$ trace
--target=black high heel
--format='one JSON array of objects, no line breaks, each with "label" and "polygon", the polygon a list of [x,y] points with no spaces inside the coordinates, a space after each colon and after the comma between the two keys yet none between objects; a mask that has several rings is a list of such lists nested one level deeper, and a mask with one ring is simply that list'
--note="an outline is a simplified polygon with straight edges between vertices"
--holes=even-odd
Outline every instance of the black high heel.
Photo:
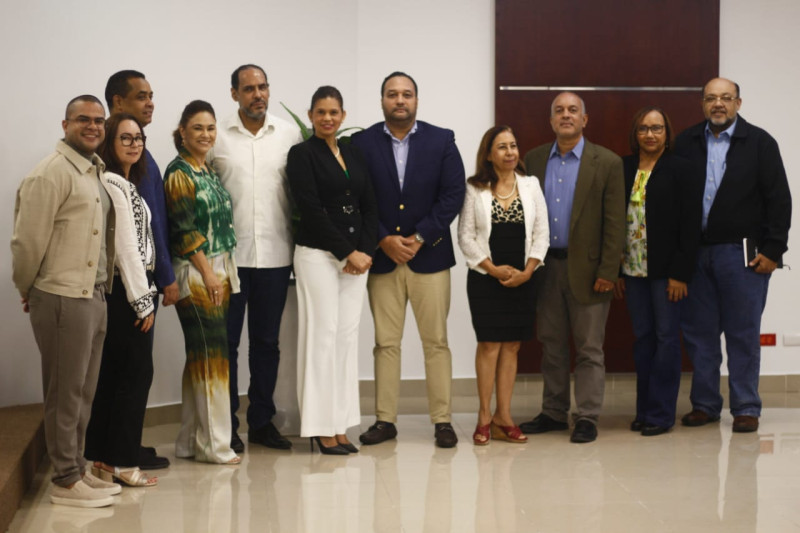
[{"label": "black high heel", "polygon": [[350,452],[342,446],[337,444],[336,446],[327,447],[322,444],[319,437],[311,437],[310,440],[311,451],[313,452],[314,448],[314,441],[316,441],[318,447],[321,453],[327,455],[348,455]]},{"label": "black high heel", "polygon": [[354,445],[353,444],[348,442],[349,443],[338,443],[338,446],[350,453],[358,453],[359,449]]}]

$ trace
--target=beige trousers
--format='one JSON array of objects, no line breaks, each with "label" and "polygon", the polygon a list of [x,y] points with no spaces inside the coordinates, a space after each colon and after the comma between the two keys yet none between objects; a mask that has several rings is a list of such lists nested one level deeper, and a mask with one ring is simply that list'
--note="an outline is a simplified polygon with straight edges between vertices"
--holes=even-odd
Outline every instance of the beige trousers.
[{"label": "beige trousers", "polygon": [[368,280],[369,300],[375,328],[374,364],[375,368],[376,404],[376,416],[378,420],[396,423],[401,373],[401,345],[407,306],[409,302],[414,313],[424,352],[429,411],[432,423],[451,422],[451,391],[452,369],[451,353],[447,341],[447,319],[450,303],[450,269],[430,274],[415,273],[406,265],[398,265],[392,272],[384,274],[370,274]]}]

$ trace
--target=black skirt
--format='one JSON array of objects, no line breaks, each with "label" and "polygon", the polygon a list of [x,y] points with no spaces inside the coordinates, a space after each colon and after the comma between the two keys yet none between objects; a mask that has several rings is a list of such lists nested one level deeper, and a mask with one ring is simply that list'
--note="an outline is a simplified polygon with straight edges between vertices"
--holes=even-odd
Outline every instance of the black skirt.
[{"label": "black skirt", "polygon": [[[487,274],[482,274],[470,269],[467,278],[467,292],[473,325],[479,342],[509,342],[530,340],[533,336],[533,329],[535,314],[535,295],[532,279],[517,287],[511,288],[504,287],[497,279]],[[523,271],[528,260],[525,254],[525,223],[493,222],[489,243],[494,265],[509,265]]]}]

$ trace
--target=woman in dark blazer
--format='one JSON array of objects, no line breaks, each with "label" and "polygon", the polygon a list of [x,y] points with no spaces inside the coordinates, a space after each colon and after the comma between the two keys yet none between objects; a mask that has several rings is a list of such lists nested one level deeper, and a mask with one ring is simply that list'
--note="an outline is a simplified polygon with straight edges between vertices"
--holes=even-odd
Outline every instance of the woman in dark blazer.
[{"label": "woman in dark blazer", "polygon": [[300,223],[296,238],[294,268],[297,279],[298,310],[299,318],[297,374],[302,436],[315,438],[322,453],[342,455],[359,451],[347,440],[346,429],[360,423],[360,415],[357,364],[358,329],[366,286],[366,275],[371,265],[377,237],[377,209],[371,182],[365,161],[356,147],[338,143],[336,134],[345,116],[341,94],[333,87],[323,86],[313,94],[309,114],[315,134],[306,141],[292,147],[288,155],[287,174],[292,194],[300,212]]},{"label": "woman in dark blazer", "polygon": [[674,426],[681,371],[681,352],[679,334],[680,301],[688,296],[687,284],[693,272],[700,238],[703,177],[698,177],[688,161],[670,154],[673,135],[671,124],[666,114],[658,107],[645,107],[635,114],[630,134],[630,143],[633,154],[623,158],[626,184],[627,214],[626,242],[622,259],[621,276],[615,291],[618,298],[625,295],[635,336],[634,355],[637,374],[637,413],[630,429],[646,436],[660,435]]}]

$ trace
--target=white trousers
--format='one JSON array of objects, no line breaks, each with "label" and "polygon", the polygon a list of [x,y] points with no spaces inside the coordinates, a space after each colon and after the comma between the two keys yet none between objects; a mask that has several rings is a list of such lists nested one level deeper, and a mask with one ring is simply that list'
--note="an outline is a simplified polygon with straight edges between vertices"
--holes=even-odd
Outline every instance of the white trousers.
[{"label": "white trousers", "polygon": [[328,436],[345,433],[348,428],[360,424],[358,369],[358,331],[366,287],[367,275],[345,274],[342,270],[346,262],[337,260],[330,252],[296,245],[294,257],[294,268],[297,279],[298,320],[297,386],[301,420],[301,437]]}]

